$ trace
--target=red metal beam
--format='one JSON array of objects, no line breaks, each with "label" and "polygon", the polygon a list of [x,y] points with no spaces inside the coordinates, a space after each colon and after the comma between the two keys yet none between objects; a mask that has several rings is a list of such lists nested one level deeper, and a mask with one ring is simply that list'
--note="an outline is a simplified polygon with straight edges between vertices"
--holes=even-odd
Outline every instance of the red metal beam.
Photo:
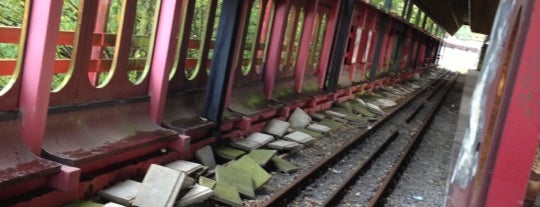
[{"label": "red metal beam", "polygon": [[[99,33],[97,34],[103,33],[106,31],[106,27],[107,19],[110,3],[111,0],[95,0],[99,2],[98,4],[100,6],[98,7],[95,22],[94,29],[94,33]],[[103,44],[101,43],[96,46],[92,47],[91,57],[89,58],[94,59],[98,59],[100,58],[103,51]],[[88,76],[92,85],[96,86],[99,80],[99,74],[96,72],[90,72],[89,71]],[[98,39],[102,42],[103,39]]]},{"label": "red metal beam", "polygon": [[331,51],[335,30],[338,19],[339,7],[340,1],[335,1],[331,8],[328,10],[326,30],[324,37],[322,49],[320,57],[320,64],[318,64],[318,78],[319,88],[322,89],[329,65],[330,61]]},{"label": "red metal beam", "polygon": [[30,13],[28,33],[24,58],[24,63],[22,77],[22,87],[20,95],[20,99],[19,108],[22,113],[22,137],[23,141],[33,154],[40,155],[50,95],[50,85],[52,80],[53,68],[56,45],[56,41],[49,40],[56,40],[58,36],[59,25],[63,1],[49,0],[43,0],[41,1],[34,1]]},{"label": "red metal beam", "polygon": [[[518,45],[512,53],[514,58],[518,58],[518,62],[516,66],[509,69],[510,76],[503,101],[508,103],[507,109],[501,111],[498,117],[502,121],[498,126],[502,128],[502,134],[493,134],[500,137],[500,142],[496,157],[495,164],[492,173],[491,183],[488,189],[485,206],[502,206],[506,207],[515,206],[522,206],[526,191],[532,164],[533,163],[540,135],[540,89],[540,71],[538,67],[540,66],[540,32],[540,3],[533,1],[527,1],[530,3],[524,5],[522,13],[525,18],[521,23],[520,31],[524,33],[518,34],[518,38],[525,38],[523,45]],[[528,11],[532,12],[530,16],[530,23],[528,24],[527,16]],[[515,74],[515,80],[511,79]]]},{"label": "red metal beam", "polygon": [[264,70],[264,94],[267,99],[271,99],[275,81],[276,76],[280,66],[281,56],[281,52],[283,48],[283,44],[282,43],[285,35],[285,31],[289,9],[291,4],[290,0],[275,0],[275,15],[270,38],[266,66]]},{"label": "red metal beam", "polygon": [[180,25],[180,15],[181,7],[185,5],[187,1],[181,0],[162,1],[159,13],[160,13],[157,27],[157,31],[154,48],[153,59],[150,72],[150,80],[148,93],[151,98],[150,101],[150,115],[154,122],[161,123],[165,109],[165,102],[168,90],[168,84],[169,74],[173,65],[176,46],[176,39]]},{"label": "red metal beam", "polygon": [[[314,28],[315,22],[317,18],[318,12],[318,0],[314,0],[307,4],[304,24],[301,41],[299,47],[297,62],[295,70],[295,90],[299,93],[301,92],[305,74],[308,67],[308,63],[310,50],[310,46],[316,42],[316,39],[312,38],[317,34],[314,34]],[[315,45],[313,45],[313,50],[315,50]]]}]

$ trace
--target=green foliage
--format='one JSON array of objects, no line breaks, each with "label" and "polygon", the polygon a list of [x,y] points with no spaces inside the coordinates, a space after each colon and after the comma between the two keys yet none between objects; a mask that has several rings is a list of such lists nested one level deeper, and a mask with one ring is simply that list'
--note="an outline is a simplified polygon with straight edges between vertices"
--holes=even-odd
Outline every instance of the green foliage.
[{"label": "green foliage", "polygon": [[[257,43],[255,42],[257,30],[260,27],[259,22],[260,15],[262,14],[260,0],[255,0],[252,7],[248,24],[247,33],[245,39],[245,46],[243,52],[243,60],[246,61],[251,59],[258,49]],[[248,62],[243,62],[241,65],[242,74],[247,75],[253,66]]]},{"label": "green foliage", "polygon": [[325,14],[319,14],[317,18],[317,22],[318,24],[315,28],[316,30],[314,34],[315,35],[310,46],[310,53],[308,61],[308,67],[315,70],[319,67],[318,66],[320,58],[322,46],[324,39],[324,35],[326,30],[327,20],[327,15]]},{"label": "green foliage", "polygon": [[[2,0],[0,3],[0,27],[22,27],[24,17],[25,1],[19,0]],[[5,43],[0,42],[0,59],[18,59],[19,47],[18,41],[17,43]],[[11,79],[11,74],[6,76],[0,76],[0,91],[8,84]]]},{"label": "green foliage", "polygon": [[461,40],[469,40],[480,41],[484,41],[486,37],[485,35],[477,33],[475,33],[471,31],[469,26],[465,25],[461,27],[454,36],[458,39]]},{"label": "green foliage", "polygon": [[106,33],[109,33],[116,34],[118,29],[121,16],[122,2],[121,0],[111,0],[109,8],[107,22],[105,30]]},{"label": "green foliage", "polygon": [[[20,0],[2,0],[0,3],[0,27],[22,27],[24,16],[24,10],[25,2]],[[18,55],[18,51],[19,47],[18,44],[8,43],[0,43],[0,59],[17,59]]]},{"label": "green foliage", "polygon": [[397,15],[401,16],[402,13],[404,9],[405,5],[405,1],[403,0],[392,0],[392,6],[390,12],[393,13],[397,14]]},{"label": "green foliage", "polygon": [[[304,22],[304,10],[305,9],[301,8],[299,16],[297,22],[295,34],[294,43],[293,41],[292,56],[290,57],[290,61],[289,65],[291,66],[295,66],[296,65],[296,61],[298,57],[300,42],[303,30]],[[292,70],[295,68],[293,67],[289,67],[290,70]]]},{"label": "green foliage", "polygon": [[[397,15],[401,15],[402,12],[404,8],[405,2],[404,0],[389,0],[391,5],[389,12],[397,14]],[[380,9],[386,10],[385,9],[385,1],[387,0],[371,0],[370,4],[371,4]]]},{"label": "green foliage", "polygon": [[385,0],[371,0],[371,1],[370,3],[376,7],[379,8],[383,8]]},{"label": "green foliage", "polygon": [[[128,64],[128,80],[135,84],[139,83],[144,77],[148,69],[145,64],[140,65],[136,63],[142,62],[137,60],[148,60],[150,54],[149,52],[151,43],[150,39],[155,25],[155,16],[157,4],[156,0],[137,0],[136,14],[131,47],[129,57],[130,61]],[[148,61],[143,61],[145,63]]]},{"label": "green foliage", "polygon": [[[62,10],[62,14],[59,27],[60,31],[75,32],[77,25],[78,10],[79,2],[78,0],[64,0],[63,8]],[[56,52],[56,59],[70,59],[72,54],[73,49],[72,45],[58,45]]]},{"label": "green foliage", "polygon": [[[209,74],[209,68],[206,68],[206,62],[203,62],[200,60],[203,42],[205,37],[205,33],[207,28],[206,26],[210,20],[211,12],[211,4],[213,0],[196,0],[195,5],[189,38],[194,41],[199,42],[199,48],[188,48],[188,52],[187,57],[190,58],[197,59],[202,68]],[[221,9],[223,0],[217,0],[217,2],[214,19],[214,23],[207,29],[211,29],[211,41],[215,41],[217,37],[217,31],[219,23],[219,19],[221,14]],[[184,70],[185,76],[189,79],[193,79],[198,73],[200,68],[187,68]],[[208,52],[208,59],[211,59],[213,56],[213,51],[211,48]]]},{"label": "green foliage", "polygon": [[0,2],[0,26],[19,27],[21,27],[24,16],[24,10],[25,2],[21,0],[3,0],[1,1]]},{"label": "green foliage", "polygon": [[19,46],[15,44],[12,44],[0,43],[0,59],[17,59]]}]

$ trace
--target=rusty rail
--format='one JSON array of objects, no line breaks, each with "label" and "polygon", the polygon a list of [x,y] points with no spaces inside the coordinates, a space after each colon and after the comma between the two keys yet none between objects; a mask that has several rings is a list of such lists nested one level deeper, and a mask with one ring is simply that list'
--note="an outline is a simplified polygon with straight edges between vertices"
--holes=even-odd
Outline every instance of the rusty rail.
[{"label": "rusty rail", "polygon": [[[434,84],[439,82],[445,74],[443,74],[433,81],[426,87],[416,92],[405,100],[403,103],[396,108],[389,114],[376,122],[373,127],[363,132],[327,157],[303,174],[299,176],[288,186],[277,192],[266,201],[262,206],[284,206],[297,196],[296,195],[314,180],[315,180],[327,171],[329,166],[333,165],[338,162],[352,149],[359,145],[363,140],[366,137],[392,118],[395,114],[408,105],[416,98],[423,93]],[[339,196],[345,188],[344,186],[341,191],[334,194]],[[359,171],[363,171],[363,167],[359,167]],[[391,139],[396,134],[395,132],[390,138]],[[384,148],[384,144],[380,146]],[[324,203],[331,203],[328,201]],[[331,202],[338,201],[336,200]]]}]

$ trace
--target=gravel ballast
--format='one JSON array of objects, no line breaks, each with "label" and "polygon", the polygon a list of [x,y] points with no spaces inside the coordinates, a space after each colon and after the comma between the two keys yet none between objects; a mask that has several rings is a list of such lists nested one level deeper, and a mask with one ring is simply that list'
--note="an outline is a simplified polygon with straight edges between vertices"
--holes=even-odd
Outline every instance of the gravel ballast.
[{"label": "gravel ballast", "polygon": [[424,206],[428,207],[437,206],[444,206],[445,200],[447,181],[449,173],[453,141],[459,113],[459,107],[463,85],[461,80],[465,77],[460,76],[447,96],[435,116],[411,162],[408,166],[395,189],[386,200],[385,206]]}]

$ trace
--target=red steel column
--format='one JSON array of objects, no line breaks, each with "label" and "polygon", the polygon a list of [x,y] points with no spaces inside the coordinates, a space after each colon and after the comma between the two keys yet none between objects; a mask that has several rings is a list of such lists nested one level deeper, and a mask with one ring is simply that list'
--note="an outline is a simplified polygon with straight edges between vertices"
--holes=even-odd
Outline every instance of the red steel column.
[{"label": "red steel column", "polygon": [[310,52],[309,50],[313,40],[314,25],[316,18],[317,20],[318,8],[319,0],[314,0],[307,3],[304,28],[303,29],[301,42],[299,46],[300,47],[298,55],[298,58],[295,71],[295,90],[300,93],[301,91],[304,80],[304,77],[309,58]]},{"label": "red steel column", "polygon": [[272,28],[271,35],[269,43],[268,55],[266,65],[264,69],[264,94],[267,99],[271,99],[276,76],[278,70],[281,57],[281,52],[283,48],[283,44],[284,33],[287,21],[288,13],[290,5],[290,0],[277,0],[275,3],[275,16]]},{"label": "red steel column", "polygon": [[[106,29],[107,19],[110,3],[111,3],[110,0],[97,0],[95,1],[99,1],[99,6],[97,10],[97,14],[95,23],[94,30],[93,30],[95,34],[102,34],[101,39],[104,39],[103,35],[106,33]],[[103,50],[103,42],[101,42],[101,45],[92,47],[91,58],[92,59],[96,60],[101,59],[101,57]],[[97,86],[99,81],[99,75],[98,71],[100,67],[101,63],[101,62],[102,61],[98,62],[98,67],[96,67],[96,71],[90,72],[88,72],[89,79],[91,80],[92,85]]]},{"label": "red steel column", "polygon": [[56,45],[56,41],[58,37],[59,25],[61,14],[63,1],[51,0],[32,1],[32,3],[29,20],[29,25],[24,57],[22,77],[22,81],[19,108],[22,113],[22,137],[23,141],[33,154],[40,155],[42,142],[46,122],[48,106],[50,95],[50,87],[52,79]]},{"label": "red steel column", "polygon": [[502,206],[506,207],[515,206],[522,206],[526,191],[530,173],[540,135],[540,45],[540,6],[540,2],[530,1],[532,9],[532,13],[530,17],[530,25],[522,24],[520,30],[525,31],[523,37],[525,40],[521,48],[517,46],[517,50],[522,49],[522,51],[513,51],[513,58],[520,58],[515,68],[508,69],[510,71],[515,70],[515,79],[508,81],[507,89],[509,93],[504,97],[508,102],[508,108],[499,114],[499,119],[503,119],[499,126],[503,128],[500,134],[500,142],[496,157],[495,164],[493,169],[491,182],[487,194],[485,206]]},{"label": "red steel column", "polygon": [[169,74],[174,62],[175,51],[177,43],[176,37],[178,36],[181,6],[182,8],[182,2],[188,2],[183,0],[170,0],[166,1],[162,1],[160,11],[156,33],[156,37],[154,47],[154,51],[152,59],[152,63],[150,73],[150,79],[148,92],[150,97],[150,115],[156,123],[161,123],[163,116],[168,88],[168,80]]},{"label": "red steel column", "polygon": [[338,19],[339,6],[342,0],[336,1],[335,2],[327,16],[327,20],[326,31],[324,37],[320,58],[320,62],[317,74],[318,74],[318,78],[319,88],[323,88],[325,78],[328,71],[330,60],[331,50],[333,42],[335,31],[336,26]]}]

